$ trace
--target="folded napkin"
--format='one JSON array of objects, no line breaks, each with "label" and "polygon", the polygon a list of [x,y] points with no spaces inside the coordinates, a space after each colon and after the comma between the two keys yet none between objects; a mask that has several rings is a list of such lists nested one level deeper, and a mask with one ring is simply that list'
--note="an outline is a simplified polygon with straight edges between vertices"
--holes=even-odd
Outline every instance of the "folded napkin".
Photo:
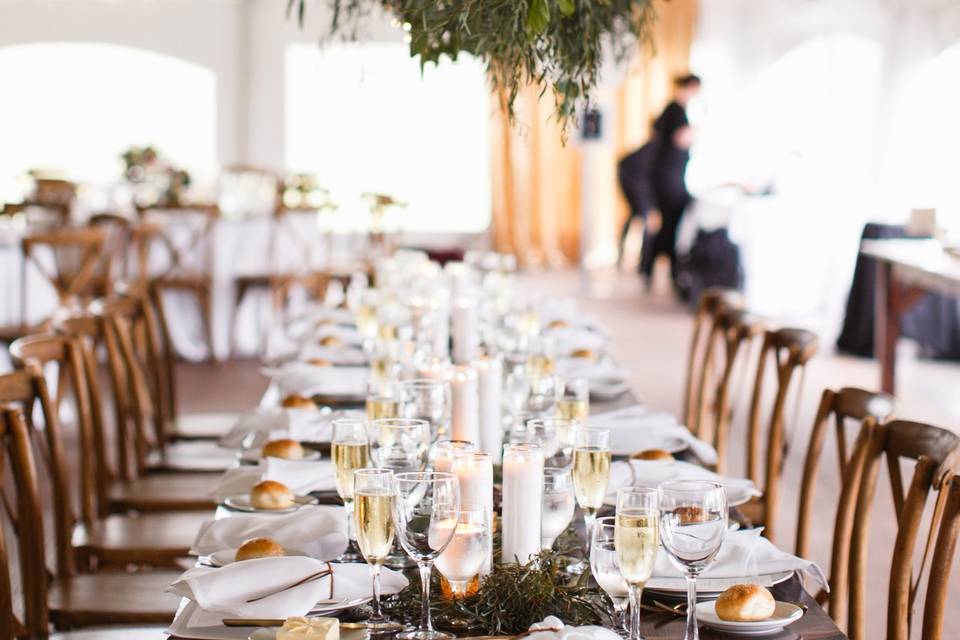
[{"label": "folded napkin", "polygon": [[349,395],[363,396],[366,392],[370,371],[368,367],[321,367],[298,362],[295,362],[272,368],[265,368],[261,371],[274,381],[282,397],[296,392],[302,394]]},{"label": "folded napkin", "polygon": [[598,362],[582,358],[558,357],[555,362],[556,371],[562,378],[585,378],[589,380],[590,392],[591,396],[606,399],[615,397],[629,390],[629,371],[608,359],[604,359]]},{"label": "folded napkin", "polygon": [[606,337],[596,332],[581,327],[571,326],[559,328],[548,329],[544,332],[555,341],[557,353],[563,356],[569,355],[575,351],[585,349],[600,352],[606,348],[608,341]]},{"label": "folded napkin", "polygon": [[[219,446],[227,448],[261,445],[269,438],[289,438],[310,442],[329,442],[331,435],[331,421],[338,417],[345,417],[337,412],[332,413],[314,410],[276,407],[260,407],[252,411],[242,414],[232,428],[219,439]],[[260,434],[265,437],[256,438],[254,442],[244,444],[250,434]]]},{"label": "folded napkin", "polygon": [[[368,565],[361,563],[342,564],[325,562],[305,557],[278,557],[244,561],[217,568],[198,566],[187,571],[166,590],[190,600],[190,604],[179,611],[168,631],[171,635],[194,638],[212,638],[235,637],[222,634],[222,619],[228,617],[251,618],[280,618],[307,615],[321,601],[329,599],[352,599],[372,596],[372,587]],[[382,594],[394,594],[407,586],[408,580],[399,573],[383,567],[381,577]],[[294,584],[331,569],[334,575],[308,581],[291,588]]]},{"label": "folded napkin", "polygon": [[620,636],[612,630],[598,626],[567,626],[558,618],[554,616],[549,616],[541,622],[531,625],[527,638],[533,640],[619,640]]},{"label": "folded napkin", "polygon": [[267,457],[260,460],[257,466],[231,468],[223,473],[210,493],[219,503],[229,496],[249,493],[252,487],[262,480],[273,480],[284,484],[296,494],[301,495],[314,491],[335,491],[334,469],[330,460],[311,461],[287,460],[279,458]]},{"label": "folded napkin", "polygon": [[606,329],[597,318],[581,311],[574,300],[569,298],[544,302],[537,307],[542,327],[547,328],[551,322],[562,321],[572,326],[588,329],[602,335],[606,335]]},{"label": "folded napkin", "polygon": [[614,411],[591,415],[589,419],[589,426],[610,429],[610,447],[613,455],[626,455],[648,449],[666,448],[679,441],[683,443],[704,463],[709,465],[716,464],[717,454],[713,446],[695,437],[685,426],[678,424],[674,416],[665,412],[656,412],[640,405],[634,405]]},{"label": "folded napkin", "polygon": [[[824,587],[828,587],[826,577],[816,563],[798,557],[779,549],[767,539],[761,536],[762,528],[748,530],[730,531],[726,533],[720,549],[714,561],[700,576],[708,578],[747,578],[787,571],[799,571],[804,572]],[[655,562],[653,577],[683,577],[682,573],[670,559],[665,550],[661,548]]]},{"label": "folded napkin", "polygon": [[614,462],[611,467],[606,503],[615,505],[617,489],[627,486],[657,487],[662,482],[673,480],[707,480],[721,483],[727,490],[730,501],[763,495],[750,480],[719,475],[698,465],[680,461],[659,461],[631,460]]},{"label": "folded napkin", "polygon": [[253,515],[241,518],[227,518],[207,521],[201,528],[190,551],[192,555],[208,555],[217,551],[238,548],[243,542],[252,538],[267,537],[274,539],[286,549],[300,551],[318,560],[330,560],[345,552],[348,543],[347,534],[346,509],[339,506],[307,506],[292,513],[281,515]]},{"label": "folded napkin", "polygon": [[320,324],[310,333],[310,337],[308,341],[318,341],[325,337],[331,336],[338,338],[344,343],[348,345],[361,345],[363,338],[358,329],[352,326],[346,326],[335,324]]},{"label": "folded napkin", "polygon": [[326,360],[334,365],[355,365],[362,366],[368,364],[368,358],[365,352],[361,349],[357,347],[329,347],[316,344],[307,344],[302,347],[297,355],[298,361],[307,361],[311,359],[317,358]]}]

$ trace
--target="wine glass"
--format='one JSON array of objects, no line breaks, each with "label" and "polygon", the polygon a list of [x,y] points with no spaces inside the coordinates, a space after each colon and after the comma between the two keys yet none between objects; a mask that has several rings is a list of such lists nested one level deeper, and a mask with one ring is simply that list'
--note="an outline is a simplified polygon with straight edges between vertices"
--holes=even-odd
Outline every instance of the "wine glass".
[{"label": "wine glass", "polygon": [[544,472],[544,483],[541,525],[541,548],[546,549],[552,548],[557,537],[565,530],[572,520],[574,513],[575,503],[571,473],[568,468],[545,467]]},{"label": "wine glass", "polygon": [[621,574],[628,584],[630,599],[630,640],[640,640],[640,602],[643,588],[652,574],[659,544],[658,521],[658,494],[656,489],[637,487],[626,487],[619,490],[617,496],[615,535],[615,546]]},{"label": "wine glass", "polygon": [[438,380],[421,378],[402,382],[400,386],[401,413],[402,417],[423,419],[429,422],[431,429],[431,436],[433,440],[446,434],[449,430],[452,404],[450,383],[445,380]]},{"label": "wine glass", "polygon": [[585,421],[589,414],[589,380],[585,378],[575,378],[564,381],[557,407],[558,411],[558,417],[570,420]]},{"label": "wine glass", "polygon": [[483,569],[489,553],[492,537],[487,504],[467,502],[461,505],[453,538],[451,542],[436,560],[436,567],[447,580],[454,598],[461,598],[467,595],[470,581]]},{"label": "wine glass", "polygon": [[393,507],[395,500],[395,489],[393,472],[387,469],[379,469],[367,468],[354,471],[354,524],[361,553],[370,568],[373,596],[373,613],[366,623],[373,628],[392,627],[393,623],[383,614],[380,604],[380,578],[382,566],[393,545],[395,533],[395,525],[393,515]]},{"label": "wine glass", "polygon": [[344,503],[347,515],[349,547],[338,559],[339,562],[356,562],[363,558],[355,551],[355,537],[352,526],[354,506],[353,494],[354,484],[353,472],[358,469],[369,467],[369,447],[365,420],[350,418],[340,418],[332,421],[331,456],[335,473],[335,483],[337,491]]},{"label": "wine glass", "polygon": [[580,425],[579,421],[553,417],[538,417],[527,420],[523,432],[525,441],[540,444],[548,464],[559,467],[565,467],[570,465],[574,434]]},{"label": "wine glass", "polygon": [[584,512],[584,520],[587,534],[585,559],[568,566],[568,572],[581,573],[585,568],[589,556],[592,527],[595,521],[597,511],[602,507],[609,479],[611,456],[609,445],[610,430],[584,427],[575,430],[572,475],[577,502]]},{"label": "wine glass", "polygon": [[524,401],[524,411],[531,413],[545,415],[554,413],[560,390],[560,382],[558,376],[548,373],[532,373],[530,369],[526,367],[525,374],[527,385],[527,395]]},{"label": "wine glass", "polygon": [[629,588],[621,573],[615,546],[615,516],[599,517],[594,525],[593,538],[591,542],[590,559],[591,572],[594,578],[603,591],[609,596],[614,606],[614,612],[615,622],[622,627],[624,623],[629,595]]},{"label": "wine glass", "polygon": [[696,617],[696,578],[715,558],[720,549],[727,526],[728,512],[726,493],[723,486],[715,482],[687,480],[663,482],[658,488],[659,496],[660,530],[664,548],[672,562],[685,574],[688,591],[687,622],[685,640],[699,640]]},{"label": "wine glass", "polygon": [[449,634],[436,631],[432,628],[429,602],[431,569],[435,560],[450,543],[457,526],[460,503],[459,483],[453,474],[438,472],[411,472],[396,474],[395,479],[397,494],[394,511],[398,538],[402,547],[419,568],[422,588],[422,608],[421,623],[418,629],[402,633],[396,636],[402,640],[433,640],[453,637]]},{"label": "wine glass", "polygon": [[370,453],[374,463],[379,467],[390,469],[396,473],[418,471],[425,467],[429,444],[429,424],[426,420],[405,418],[383,418],[373,420],[370,424],[369,440],[370,444]]}]

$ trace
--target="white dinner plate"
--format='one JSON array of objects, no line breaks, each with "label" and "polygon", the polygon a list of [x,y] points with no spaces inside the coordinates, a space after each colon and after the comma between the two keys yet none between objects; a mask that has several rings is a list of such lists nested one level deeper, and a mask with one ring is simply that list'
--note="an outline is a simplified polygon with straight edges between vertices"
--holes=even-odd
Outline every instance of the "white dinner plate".
[{"label": "white dinner plate", "polygon": [[[261,448],[250,448],[248,449],[243,449],[238,452],[238,457],[241,462],[254,464],[258,463],[261,458]],[[305,449],[303,458],[297,461],[315,461],[322,458],[322,454],[318,451],[314,449]]]},{"label": "white dinner plate", "polygon": [[[787,580],[794,574],[791,570],[769,574],[763,574],[756,576],[732,578],[721,578],[701,577],[697,578],[697,595],[717,595],[732,586],[748,581],[768,588]],[[686,594],[687,588],[685,577],[651,577],[645,585],[645,591],[669,594]]]},{"label": "white dinner plate", "polygon": [[266,513],[281,514],[294,512],[304,505],[312,505],[317,504],[317,499],[311,496],[295,495],[294,500],[295,504],[290,507],[282,509],[259,509],[252,506],[250,502],[250,498],[248,494],[238,494],[240,495],[229,496],[224,500],[223,505],[228,508],[237,511],[256,513]]},{"label": "white dinner plate", "polygon": [[627,380],[617,377],[589,377],[589,391],[591,399],[602,400],[612,400],[620,396],[629,390],[629,384]]},{"label": "white dinner plate", "polygon": [[[210,554],[204,558],[202,563],[206,564],[210,566],[219,568],[236,562],[237,549],[223,549]],[[285,556],[292,556],[305,557],[309,555],[302,551],[296,550],[285,550]]]},{"label": "white dinner plate", "polygon": [[770,618],[761,621],[745,622],[726,621],[719,618],[716,613],[715,608],[716,601],[698,602],[696,609],[698,621],[703,625],[723,632],[743,636],[757,636],[766,635],[778,632],[788,625],[798,620],[803,614],[803,610],[795,605],[790,603],[777,601],[774,613]]}]

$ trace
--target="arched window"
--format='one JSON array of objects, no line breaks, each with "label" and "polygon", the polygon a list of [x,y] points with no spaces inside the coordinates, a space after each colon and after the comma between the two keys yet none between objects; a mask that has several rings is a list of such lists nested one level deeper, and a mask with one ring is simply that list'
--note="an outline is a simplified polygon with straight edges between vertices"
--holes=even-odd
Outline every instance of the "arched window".
[{"label": "arched window", "polygon": [[394,217],[404,231],[478,232],[488,227],[491,216],[489,126],[491,104],[482,64],[466,56],[421,70],[418,61],[410,57],[407,44],[361,43],[297,44],[289,45],[286,55],[286,163],[288,170],[315,172],[341,207],[341,220],[365,221],[366,209],[359,197],[364,192],[385,192],[410,204]]},{"label": "arched window", "polygon": [[216,79],[213,70],[172,57],[144,50],[108,44],[52,42],[0,47],[0,171],[0,199],[13,188],[7,181],[32,168],[49,168],[64,172],[67,177],[94,184],[116,182],[122,175],[119,154],[130,145],[155,144],[172,163],[202,174],[211,173],[216,167]]}]

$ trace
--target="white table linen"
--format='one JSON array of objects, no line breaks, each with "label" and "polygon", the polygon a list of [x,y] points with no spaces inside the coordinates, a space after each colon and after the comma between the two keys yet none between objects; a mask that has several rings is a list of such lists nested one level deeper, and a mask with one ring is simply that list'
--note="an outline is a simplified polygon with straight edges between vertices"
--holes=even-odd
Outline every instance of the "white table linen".
[{"label": "white table linen", "polygon": [[331,560],[344,552],[348,545],[347,534],[346,509],[340,506],[307,506],[289,514],[281,515],[253,515],[242,518],[227,518],[207,521],[201,528],[190,551],[192,555],[207,555],[225,549],[236,549],[246,541],[253,538],[264,537],[272,538],[287,550],[304,552],[309,556],[319,560]]}]

